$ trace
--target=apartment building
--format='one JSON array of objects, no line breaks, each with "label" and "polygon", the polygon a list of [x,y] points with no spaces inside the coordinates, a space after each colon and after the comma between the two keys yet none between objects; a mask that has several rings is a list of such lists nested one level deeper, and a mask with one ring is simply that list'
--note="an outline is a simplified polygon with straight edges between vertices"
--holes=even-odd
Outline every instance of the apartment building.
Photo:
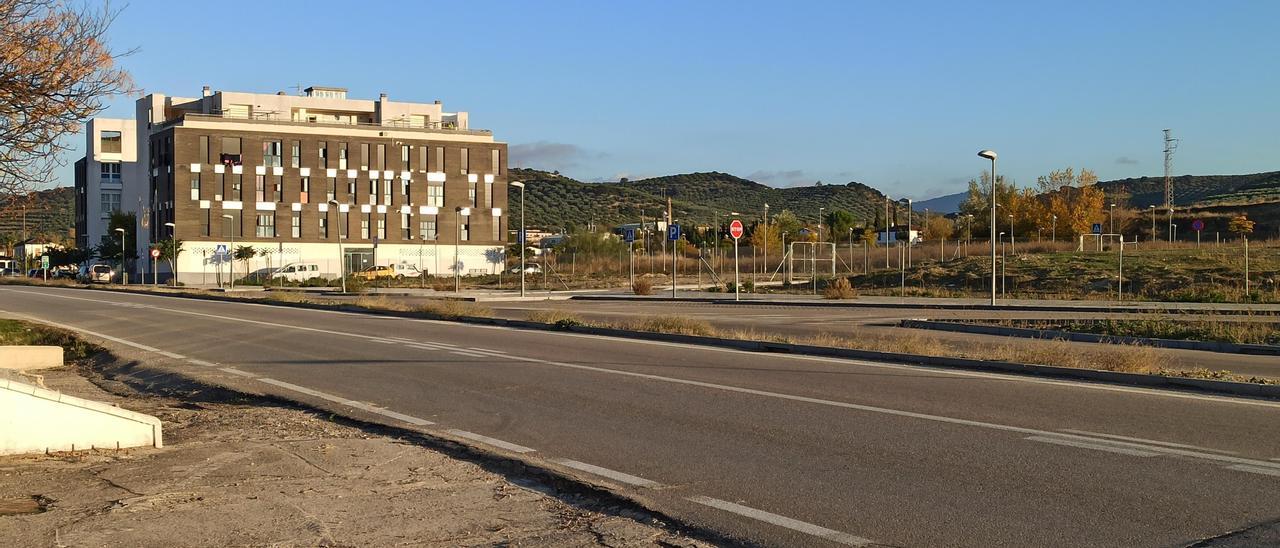
[{"label": "apartment building", "polygon": [[[206,87],[199,98],[186,98],[152,94],[137,101],[133,136],[135,155],[131,157],[138,169],[123,171],[121,209],[138,212],[138,257],[145,257],[151,243],[174,237],[184,242],[176,270],[184,283],[211,282],[219,268],[225,272],[229,264],[215,250],[248,245],[260,254],[247,265],[250,271],[302,262],[321,265],[319,275],[331,277],[377,265],[405,263],[439,275],[495,273],[504,266],[507,223],[507,147],[486,130],[470,129],[467,112],[444,112],[441,103],[393,102],[384,94],[376,100],[348,99],[343,88],[309,87],[300,95],[215,92]],[[86,198],[76,206],[89,219],[99,215],[93,203],[106,210],[109,187],[85,185]],[[105,143],[91,133],[83,171],[88,184],[104,168],[89,161]],[[133,273],[150,273],[150,262],[140,260]],[[85,233],[90,246],[100,236],[91,229]],[[235,262],[237,275],[242,275],[246,264]],[[168,266],[160,264],[161,279],[168,275]]]},{"label": "apartment building", "polygon": [[137,144],[136,125],[133,120],[98,118],[90,121],[86,127],[86,156],[75,163],[75,224],[76,246],[84,250],[97,246],[108,231],[108,224],[111,213],[125,210],[125,203],[133,206],[127,209],[135,211],[141,207],[139,189],[144,180],[137,159]]}]

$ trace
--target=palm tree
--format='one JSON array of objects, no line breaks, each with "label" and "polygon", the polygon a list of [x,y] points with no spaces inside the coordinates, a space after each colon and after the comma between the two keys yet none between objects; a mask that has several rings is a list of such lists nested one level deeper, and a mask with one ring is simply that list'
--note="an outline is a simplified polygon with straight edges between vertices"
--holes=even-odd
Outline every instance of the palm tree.
[{"label": "palm tree", "polygon": [[251,246],[242,245],[236,247],[233,253],[233,259],[244,262],[246,273],[246,278],[249,276],[249,261],[257,255],[257,249]]}]

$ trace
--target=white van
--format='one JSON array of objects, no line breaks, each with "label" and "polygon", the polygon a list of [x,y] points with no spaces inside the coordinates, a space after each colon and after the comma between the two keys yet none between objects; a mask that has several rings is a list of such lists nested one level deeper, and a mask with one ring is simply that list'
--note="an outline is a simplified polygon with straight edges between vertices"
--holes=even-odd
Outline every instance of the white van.
[{"label": "white van", "polygon": [[315,263],[290,263],[276,270],[271,276],[272,279],[282,279],[295,282],[303,282],[309,279],[322,276],[319,266]]}]

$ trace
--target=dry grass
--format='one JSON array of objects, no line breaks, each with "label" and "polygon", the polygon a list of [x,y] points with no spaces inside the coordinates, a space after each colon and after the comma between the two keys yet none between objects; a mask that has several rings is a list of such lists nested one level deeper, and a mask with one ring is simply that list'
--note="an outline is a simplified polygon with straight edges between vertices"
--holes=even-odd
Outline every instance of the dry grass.
[{"label": "dry grass", "polygon": [[449,300],[434,300],[411,307],[412,311],[424,313],[440,319],[455,319],[463,317],[493,317],[492,309],[469,301]]},{"label": "dry grass", "polygon": [[648,295],[652,294],[652,282],[644,277],[637,277],[632,285],[633,292],[637,295]]},{"label": "dry grass", "polygon": [[267,300],[288,303],[316,303],[320,302],[305,293],[290,291],[274,291],[268,294]]},{"label": "dry grass", "polygon": [[851,285],[848,279],[844,277],[836,278],[834,283],[829,284],[824,291],[824,297],[828,299],[852,299],[857,297],[857,293]]},{"label": "dry grass", "polygon": [[581,317],[574,313],[558,310],[537,310],[529,313],[528,320],[533,322],[557,325],[564,325],[568,324],[583,325],[585,324]]},{"label": "dry grass", "polygon": [[613,326],[622,329],[674,334],[701,336],[716,336],[717,330],[705,321],[681,316],[656,316],[649,318]]}]

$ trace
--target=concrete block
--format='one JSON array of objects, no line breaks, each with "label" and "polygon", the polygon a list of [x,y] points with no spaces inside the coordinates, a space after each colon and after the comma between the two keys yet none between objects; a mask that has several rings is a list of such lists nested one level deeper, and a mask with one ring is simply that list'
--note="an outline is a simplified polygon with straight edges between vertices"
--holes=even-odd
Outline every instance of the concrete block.
[{"label": "concrete block", "polygon": [[63,349],[58,346],[0,346],[0,369],[25,370],[59,367],[63,365]]},{"label": "concrete block", "polygon": [[161,422],[156,417],[119,408],[105,403],[67,395],[10,379],[0,378],[0,455],[66,451],[96,448],[120,448],[146,446],[163,447]]}]

